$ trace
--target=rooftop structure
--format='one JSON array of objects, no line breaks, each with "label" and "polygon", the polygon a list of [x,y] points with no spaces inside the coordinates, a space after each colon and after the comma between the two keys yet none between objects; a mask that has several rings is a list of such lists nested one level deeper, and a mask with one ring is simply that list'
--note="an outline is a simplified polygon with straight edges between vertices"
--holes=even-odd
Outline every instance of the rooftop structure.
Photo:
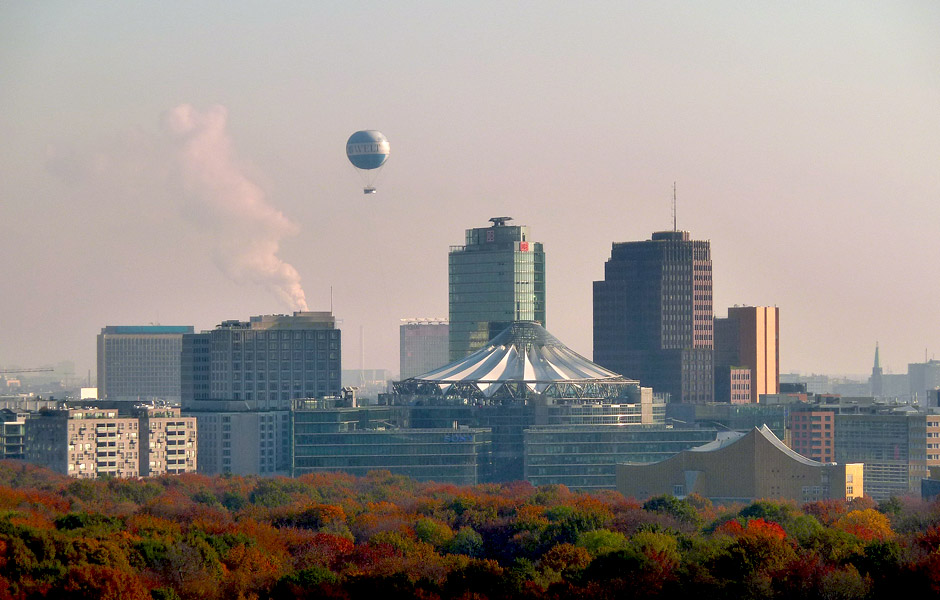
[{"label": "rooftop structure", "polygon": [[520,399],[539,396],[577,400],[604,400],[618,398],[635,397],[640,384],[592,362],[571,350],[536,322],[525,321],[513,323],[473,354],[438,369],[394,384],[396,393],[441,396],[458,396],[469,400]]}]

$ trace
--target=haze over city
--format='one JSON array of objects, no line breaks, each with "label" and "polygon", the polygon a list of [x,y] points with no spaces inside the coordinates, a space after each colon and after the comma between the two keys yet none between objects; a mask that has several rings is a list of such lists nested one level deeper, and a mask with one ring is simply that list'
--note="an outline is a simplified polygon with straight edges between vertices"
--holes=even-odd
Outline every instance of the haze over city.
[{"label": "haze over city", "polygon": [[[447,253],[468,228],[485,226],[490,217],[510,216],[546,248],[548,330],[584,356],[592,357],[592,282],[601,278],[613,242],[648,239],[653,231],[673,228],[673,182],[677,188],[677,227],[712,243],[715,315],[736,304],[779,306],[781,372],[864,373],[870,369],[877,340],[886,372],[903,373],[908,363],[939,355],[940,157],[940,4],[924,1],[867,6],[846,2],[776,6],[769,3],[498,3],[184,3],[88,5],[60,2],[0,5],[0,282],[0,366],[33,367],[71,359],[79,376],[95,366],[95,336],[104,325],[159,323],[209,329],[224,320],[296,310],[332,311],[343,322],[343,367],[398,369],[399,318],[447,316]],[[343,150],[350,133],[374,127],[389,136],[392,154],[372,195],[366,195]]]}]

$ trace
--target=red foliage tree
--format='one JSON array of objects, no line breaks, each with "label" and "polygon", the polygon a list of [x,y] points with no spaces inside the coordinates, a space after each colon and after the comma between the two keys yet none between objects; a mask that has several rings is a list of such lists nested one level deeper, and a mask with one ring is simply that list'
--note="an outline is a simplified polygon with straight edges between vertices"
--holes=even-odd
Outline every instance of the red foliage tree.
[{"label": "red foliage tree", "polygon": [[835,499],[824,500],[816,501],[805,504],[802,507],[803,512],[816,517],[819,522],[827,526],[831,524],[848,511],[847,503],[843,500]]}]

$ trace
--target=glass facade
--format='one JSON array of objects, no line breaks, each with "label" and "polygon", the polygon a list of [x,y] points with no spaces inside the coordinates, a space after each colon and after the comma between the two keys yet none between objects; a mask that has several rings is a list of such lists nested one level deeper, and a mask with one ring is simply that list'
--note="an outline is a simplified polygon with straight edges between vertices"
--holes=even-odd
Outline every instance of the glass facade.
[{"label": "glass facade", "polygon": [[[483,404],[460,404],[438,405],[418,404],[409,406],[408,421],[410,426],[420,428],[446,428],[455,425],[487,429],[491,430],[493,467],[489,480],[500,482],[525,479],[524,452],[527,430],[536,426],[561,425],[638,425],[643,422],[643,407],[641,403],[631,404],[594,404],[564,403],[554,404],[520,401],[511,403]],[[661,404],[654,404],[652,414],[647,422],[663,423],[665,406]]]},{"label": "glass facade", "polygon": [[675,429],[662,426],[570,425],[561,427],[543,426],[531,427],[525,431],[525,479],[533,485],[563,484],[572,489],[590,490],[595,489],[616,489],[616,463],[654,463],[667,459],[684,450],[705,444],[716,439],[717,429]]},{"label": "glass facade", "polygon": [[466,230],[466,245],[452,247],[449,254],[449,335],[450,361],[456,361],[478,349],[513,321],[536,321],[545,326],[545,256],[541,243],[529,241],[528,227],[507,225],[508,218],[495,218],[491,227]]},{"label": "glass facade", "polygon": [[291,413],[293,447],[292,460],[294,476],[315,472],[340,471],[360,476],[375,470],[385,470],[422,481],[437,481],[463,485],[474,485],[486,480],[491,466],[491,439],[489,430],[478,428],[447,428],[425,429],[416,428],[398,429],[393,423],[401,418],[402,409],[398,407],[380,407],[306,409],[301,400]]}]

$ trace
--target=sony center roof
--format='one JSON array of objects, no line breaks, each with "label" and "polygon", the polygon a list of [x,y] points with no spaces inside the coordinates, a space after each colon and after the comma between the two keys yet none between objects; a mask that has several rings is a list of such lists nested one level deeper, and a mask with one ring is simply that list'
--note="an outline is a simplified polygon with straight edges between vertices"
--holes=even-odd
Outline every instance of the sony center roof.
[{"label": "sony center roof", "polygon": [[586,392],[591,396],[616,397],[623,394],[622,386],[636,387],[638,383],[592,362],[570,349],[536,322],[522,321],[514,323],[488,342],[486,346],[462,359],[400,383],[400,392],[415,393],[416,386],[427,388],[431,383],[445,394],[457,388],[465,391],[471,387],[484,396],[489,398],[507,386],[516,390],[516,394],[528,392],[579,397]]}]

